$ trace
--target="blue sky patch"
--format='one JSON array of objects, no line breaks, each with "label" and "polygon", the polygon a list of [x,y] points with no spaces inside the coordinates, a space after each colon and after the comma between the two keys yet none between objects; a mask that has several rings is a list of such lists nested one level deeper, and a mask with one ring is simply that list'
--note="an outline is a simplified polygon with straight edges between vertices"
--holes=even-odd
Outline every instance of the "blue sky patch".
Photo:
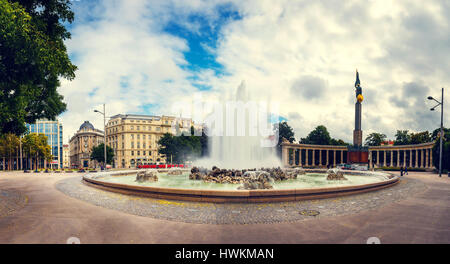
[{"label": "blue sky patch", "polygon": [[189,15],[187,19],[189,25],[181,24],[176,20],[172,20],[164,27],[164,31],[172,35],[185,39],[189,45],[189,50],[184,52],[184,56],[189,65],[179,65],[181,67],[195,72],[204,69],[208,69],[212,70],[218,75],[223,74],[225,70],[223,66],[217,62],[215,53],[220,37],[220,31],[223,26],[231,21],[242,19],[242,16],[236,10],[232,4],[224,4],[216,7],[217,16],[212,20],[200,13]]}]

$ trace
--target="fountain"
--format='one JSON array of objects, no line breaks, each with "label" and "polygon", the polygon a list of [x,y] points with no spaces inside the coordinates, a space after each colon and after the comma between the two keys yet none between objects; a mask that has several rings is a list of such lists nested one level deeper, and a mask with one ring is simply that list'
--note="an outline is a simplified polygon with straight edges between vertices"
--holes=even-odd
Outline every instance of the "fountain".
[{"label": "fountain", "polygon": [[[191,169],[141,170],[103,172],[95,174],[88,174],[83,177],[85,183],[95,187],[122,193],[168,199],[209,202],[256,202],[279,201],[292,201],[340,196],[370,191],[388,187],[398,183],[399,178],[389,173],[358,171],[344,171],[336,169],[326,170],[306,170],[302,168],[282,168],[274,147],[265,147],[263,143],[267,136],[254,136],[249,129],[254,121],[251,117],[250,112],[246,110],[239,113],[244,113],[245,119],[234,118],[235,112],[223,119],[223,128],[232,135],[215,134],[210,137],[210,157],[196,161]],[[228,103],[245,105],[250,102],[248,93],[242,81],[234,97],[229,97],[229,101],[223,101],[223,108]],[[244,134],[238,125],[245,125]],[[230,120],[232,129],[228,129],[227,125]],[[264,118],[264,114],[257,117]],[[278,134],[273,137],[278,138]]]},{"label": "fountain", "polygon": [[[245,83],[243,80],[237,89],[235,96],[223,97],[220,105],[226,114],[222,121],[223,131],[217,129],[218,134],[210,136],[209,157],[195,162],[197,166],[209,167],[213,164],[221,168],[228,169],[242,169],[266,167],[277,167],[281,166],[281,162],[277,155],[274,147],[264,147],[261,142],[268,137],[257,135],[252,135],[251,124],[256,121],[257,116],[252,116],[252,110],[242,106],[249,106],[254,103],[246,88]],[[262,112],[257,118],[265,118],[268,120],[257,120],[263,122],[269,120],[271,114]],[[227,105],[231,110],[233,106],[238,106],[236,111],[227,112]]]}]

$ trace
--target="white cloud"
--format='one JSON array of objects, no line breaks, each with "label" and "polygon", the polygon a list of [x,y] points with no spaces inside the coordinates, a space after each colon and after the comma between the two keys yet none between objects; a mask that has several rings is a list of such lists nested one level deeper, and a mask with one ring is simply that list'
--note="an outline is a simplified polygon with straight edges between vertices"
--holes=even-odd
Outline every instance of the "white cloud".
[{"label": "white cloud", "polygon": [[[198,83],[211,86],[213,91],[203,93],[204,98],[216,98],[235,90],[243,79],[255,100],[268,99],[281,103],[281,116],[292,117],[297,138],[303,137],[317,125],[326,125],[332,136],[351,142],[354,119],[354,93],[355,67],[359,70],[365,99],[363,106],[363,128],[365,135],[373,131],[382,132],[392,137],[396,129],[430,130],[439,125],[439,114],[429,115],[426,103],[420,101],[423,94],[406,92],[407,84],[417,84],[437,98],[441,87],[449,84],[450,38],[450,21],[446,13],[450,8],[444,1],[368,1],[233,1],[243,19],[228,23],[221,29],[216,50],[212,52],[229,74],[217,76],[210,70],[192,72],[180,66],[187,63],[182,53],[189,48],[186,40],[163,32],[162,25],[174,19],[192,32],[199,32],[198,25],[187,20],[190,14],[203,15],[213,26],[218,16],[216,7],[224,1],[104,1],[102,5],[89,9],[86,15],[78,14],[83,22],[72,29],[72,39],[67,42],[69,51],[75,55],[79,69],[76,80],[64,83],[61,91],[68,103],[68,110],[62,117],[66,132],[65,137],[72,135],[84,120],[91,120],[96,127],[102,128],[102,117],[91,110],[106,102],[108,114],[135,112],[144,104],[160,104],[154,108],[162,114],[168,114],[169,105],[176,100],[188,101],[197,90],[187,78],[196,75]],[[303,95],[313,94],[314,100],[304,96],[292,96],[290,87],[304,76],[312,76],[321,82],[320,91],[305,89]],[[409,102],[410,97],[419,103],[402,108],[400,102]],[[128,81],[128,89],[121,88],[120,82]]]}]

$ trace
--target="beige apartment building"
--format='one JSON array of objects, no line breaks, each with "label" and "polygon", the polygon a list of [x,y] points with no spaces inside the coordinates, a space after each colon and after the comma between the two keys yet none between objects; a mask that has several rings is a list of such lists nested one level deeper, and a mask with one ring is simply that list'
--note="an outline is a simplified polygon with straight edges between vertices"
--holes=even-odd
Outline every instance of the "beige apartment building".
[{"label": "beige apartment building", "polygon": [[97,129],[88,121],[84,121],[84,122],[74,136],[69,140],[70,162],[70,167],[83,168],[93,168],[98,166],[97,161],[91,161],[90,157],[92,150],[92,148],[104,142],[104,134],[102,130]]},{"label": "beige apartment building", "polygon": [[190,118],[178,118],[171,116],[156,116],[128,114],[118,114],[110,118],[106,125],[107,145],[113,148],[115,154],[114,159],[114,166],[117,168],[133,168],[140,164],[163,163],[170,163],[170,157],[165,157],[158,153],[158,140],[166,133],[174,134],[172,125],[178,124],[180,131],[189,130],[194,124]]},{"label": "beige apartment building", "polygon": [[63,168],[69,168],[70,166],[70,159],[69,144],[63,144]]}]

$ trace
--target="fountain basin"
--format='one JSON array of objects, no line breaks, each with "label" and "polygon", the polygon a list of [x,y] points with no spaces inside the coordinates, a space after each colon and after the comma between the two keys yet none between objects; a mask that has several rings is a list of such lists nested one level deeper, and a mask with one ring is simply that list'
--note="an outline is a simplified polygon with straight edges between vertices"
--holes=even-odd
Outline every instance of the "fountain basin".
[{"label": "fountain basin", "polygon": [[[345,175],[350,178],[353,176],[377,177],[380,181],[364,184],[359,184],[329,187],[309,188],[287,188],[252,190],[228,190],[189,188],[177,188],[136,184],[119,182],[115,182],[108,179],[124,176],[131,176],[136,175],[139,170],[104,172],[93,174],[86,174],[83,178],[83,182],[88,185],[105,190],[130,195],[134,195],[162,199],[203,202],[227,203],[232,202],[282,202],[312,199],[328,198],[349,195],[377,190],[395,185],[399,182],[399,177],[388,173],[360,171],[346,171]],[[325,173],[327,170],[316,170],[312,173]]]}]

